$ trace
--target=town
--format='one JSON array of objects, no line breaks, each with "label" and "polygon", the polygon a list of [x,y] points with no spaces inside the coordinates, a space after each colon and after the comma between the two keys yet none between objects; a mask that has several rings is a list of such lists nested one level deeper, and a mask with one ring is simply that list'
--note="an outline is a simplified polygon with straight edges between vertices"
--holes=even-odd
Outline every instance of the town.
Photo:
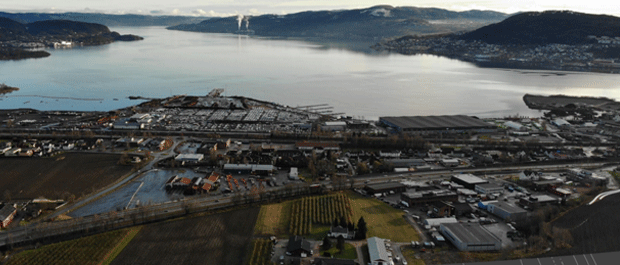
[{"label": "town", "polygon": [[497,259],[534,257],[550,251],[582,246],[568,229],[553,222],[565,218],[580,205],[607,203],[602,199],[618,190],[618,132],[620,118],[614,100],[585,98],[524,96],[527,106],[548,110],[542,117],[503,117],[482,119],[464,115],[380,117],[378,121],[358,119],[329,111],[325,104],[292,107],[243,97],[224,97],[220,88],[205,96],[181,95],[160,99],[142,99],[142,103],[123,109],[106,112],[42,111],[27,109],[0,111],[0,159],[5,175],[0,187],[4,192],[1,220],[0,244],[5,251],[58,242],[86,235],[101,234],[197,214],[238,209],[248,205],[247,210],[256,209],[253,222],[244,225],[246,240],[254,240],[248,264],[444,264]]}]

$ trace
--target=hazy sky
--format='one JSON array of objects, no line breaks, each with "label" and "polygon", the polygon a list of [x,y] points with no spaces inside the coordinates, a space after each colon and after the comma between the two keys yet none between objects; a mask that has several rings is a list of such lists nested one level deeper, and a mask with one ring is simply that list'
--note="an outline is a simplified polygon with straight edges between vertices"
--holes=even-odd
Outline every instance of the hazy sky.
[{"label": "hazy sky", "polygon": [[620,17],[620,4],[614,1],[604,0],[497,0],[426,0],[412,1],[396,0],[388,1],[366,0],[200,0],[155,0],[145,1],[123,0],[0,0],[0,11],[15,12],[33,11],[38,12],[65,12],[69,11],[83,12],[122,13],[151,14],[169,14],[207,16],[218,16],[239,14],[252,15],[270,13],[277,14],[297,12],[307,10],[326,10],[360,8],[383,4],[397,6],[437,7],[457,11],[461,11],[473,9],[492,10],[509,13],[520,11],[567,10],[590,13],[615,15]]}]

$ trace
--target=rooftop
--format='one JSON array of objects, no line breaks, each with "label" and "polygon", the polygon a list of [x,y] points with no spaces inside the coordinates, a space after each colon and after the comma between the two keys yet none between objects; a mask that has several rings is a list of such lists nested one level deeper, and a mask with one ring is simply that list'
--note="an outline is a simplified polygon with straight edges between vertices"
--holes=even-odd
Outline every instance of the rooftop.
[{"label": "rooftop", "polygon": [[376,190],[381,189],[403,188],[405,187],[405,185],[399,182],[387,182],[385,183],[371,184],[367,184],[366,186],[367,188]]},{"label": "rooftop", "polygon": [[456,174],[452,177],[455,178],[459,179],[462,181],[471,184],[478,184],[487,183],[488,181],[482,179],[474,175],[470,174]]},{"label": "rooftop", "polygon": [[470,244],[475,243],[479,243],[496,242],[500,240],[492,234],[481,225],[477,223],[445,223],[441,225],[459,240],[459,241],[468,243]]},{"label": "rooftop", "polygon": [[488,204],[493,205],[498,208],[502,209],[507,212],[510,213],[520,213],[525,212],[527,211],[514,205],[499,201],[491,203]]},{"label": "rooftop", "polygon": [[372,237],[367,239],[368,244],[368,248],[370,259],[371,262],[379,260],[387,262],[389,259],[385,245],[384,239],[383,239],[376,237]]},{"label": "rooftop", "polygon": [[442,116],[411,116],[389,117],[380,117],[380,119],[386,121],[403,129],[416,129],[420,130],[429,129],[442,129],[440,130],[449,129],[474,128],[494,128],[494,126],[481,120],[469,116],[461,115],[444,115]]}]

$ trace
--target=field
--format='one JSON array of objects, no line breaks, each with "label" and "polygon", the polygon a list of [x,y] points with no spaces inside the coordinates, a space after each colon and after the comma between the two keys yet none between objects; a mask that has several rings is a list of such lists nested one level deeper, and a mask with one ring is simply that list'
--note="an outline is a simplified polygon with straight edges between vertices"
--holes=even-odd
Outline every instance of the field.
[{"label": "field", "polygon": [[118,256],[111,264],[212,264],[217,265],[222,264],[241,265],[248,249],[250,248],[252,233],[260,208],[247,208],[243,209],[208,215],[186,218],[144,226],[140,232]]},{"label": "field", "polygon": [[333,247],[330,249],[326,251],[332,254],[334,258],[345,259],[353,259],[351,260],[357,259],[357,252],[355,248],[356,247],[351,244],[347,243],[344,244],[344,248],[341,254],[339,251],[336,247],[336,242],[333,242]]},{"label": "field", "polygon": [[110,154],[99,154],[67,153],[48,158],[6,158],[0,159],[0,168],[2,168],[2,178],[0,182],[0,192],[2,192],[2,199],[33,199],[41,196],[52,199],[67,199],[72,196],[79,197],[108,185],[130,172],[132,166],[118,165],[120,155]]},{"label": "field", "polygon": [[8,265],[18,264],[22,265],[51,264],[109,264],[135,236],[140,231],[140,227],[126,229],[113,231],[105,233],[82,238],[44,246],[37,249],[25,251],[17,254],[9,259]]},{"label": "field", "polygon": [[367,224],[368,230],[367,237],[371,237],[376,236],[382,238],[390,239],[394,242],[402,242],[419,241],[419,236],[414,228],[403,219],[404,211],[393,208],[386,204],[378,200],[364,197],[352,192],[348,193],[351,200],[351,204],[353,211],[354,219],[357,226],[357,221],[361,217],[363,217]]},{"label": "field", "polygon": [[271,253],[273,246],[273,242],[268,239],[255,239],[253,243],[251,255],[247,264],[250,265],[270,265],[275,264],[271,260]]},{"label": "field", "polygon": [[552,225],[555,227],[568,229],[573,237],[571,248],[553,251],[552,255],[560,255],[607,252],[616,251],[620,251],[620,231],[614,224],[620,223],[620,215],[617,214],[620,209],[620,194],[617,194],[608,196],[601,200],[591,205],[586,204],[568,212],[553,222]]},{"label": "field", "polygon": [[[347,219],[352,221],[356,226],[360,217],[364,216],[368,229],[367,237],[377,236],[390,239],[395,242],[408,242],[419,239],[417,232],[404,220],[402,211],[393,208],[377,200],[363,197],[351,192],[309,197],[280,203],[262,206],[257,223],[255,232],[259,235],[275,235],[281,238],[298,231],[300,235],[306,235],[311,238],[320,240],[325,236],[333,219],[343,213]],[[329,198],[334,202],[325,202],[323,198]],[[301,211],[302,207],[309,210]],[[332,206],[322,206],[325,203]]]},{"label": "field", "polygon": [[415,265],[425,265],[425,262],[421,259],[417,259],[415,256],[416,254],[414,250],[411,246],[401,246],[401,252],[405,258],[408,263],[408,264]]}]

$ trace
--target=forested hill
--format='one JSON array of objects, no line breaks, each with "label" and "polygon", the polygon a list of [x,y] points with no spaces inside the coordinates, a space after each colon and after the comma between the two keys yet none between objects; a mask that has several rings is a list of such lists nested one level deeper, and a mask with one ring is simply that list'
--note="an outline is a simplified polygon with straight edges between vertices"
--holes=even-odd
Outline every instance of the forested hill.
[{"label": "forested hill", "polygon": [[554,44],[577,44],[592,43],[596,41],[587,37],[592,35],[599,37],[605,36],[612,37],[616,37],[620,36],[620,18],[612,16],[587,14],[569,11],[547,11],[543,12],[530,12],[518,14],[510,17],[498,23],[485,26],[461,36],[461,39],[470,40],[479,40],[491,44],[516,44],[525,45],[532,44],[537,45]]},{"label": "forested hill", "polygon": [[[484,25],[502,20],[509,15],[491,11],[473,11],[457,12],[435,8],[395,7],[383,5],[363,9],[324,11],[309,11],[285,15],[267,15],[244,17],[213,18],[196,24],[185,24],[172,27],[168,29],[200,32],[253,34],[261,36],[315,38],[351,40],[364,39],[378,39],[409,34],[420,34],[466,30],[471,30]],[[443,23],[433,23],[437,20],[442,20]]]},{"label": "forested hill", "polygon": [[95,23],[105,25],[109,27],[126,26],[172,26],[187,23],[196,23],[205,19],[205,18],[186,16],[161,16],[141,15],[129,14],[119,15],[92,13],[77,13],[73,12],[65,13],[14,13],[0,12],[0,17],[5,17],[24,24],[40,21],[55,20],[66,20],[91,23]]}]

